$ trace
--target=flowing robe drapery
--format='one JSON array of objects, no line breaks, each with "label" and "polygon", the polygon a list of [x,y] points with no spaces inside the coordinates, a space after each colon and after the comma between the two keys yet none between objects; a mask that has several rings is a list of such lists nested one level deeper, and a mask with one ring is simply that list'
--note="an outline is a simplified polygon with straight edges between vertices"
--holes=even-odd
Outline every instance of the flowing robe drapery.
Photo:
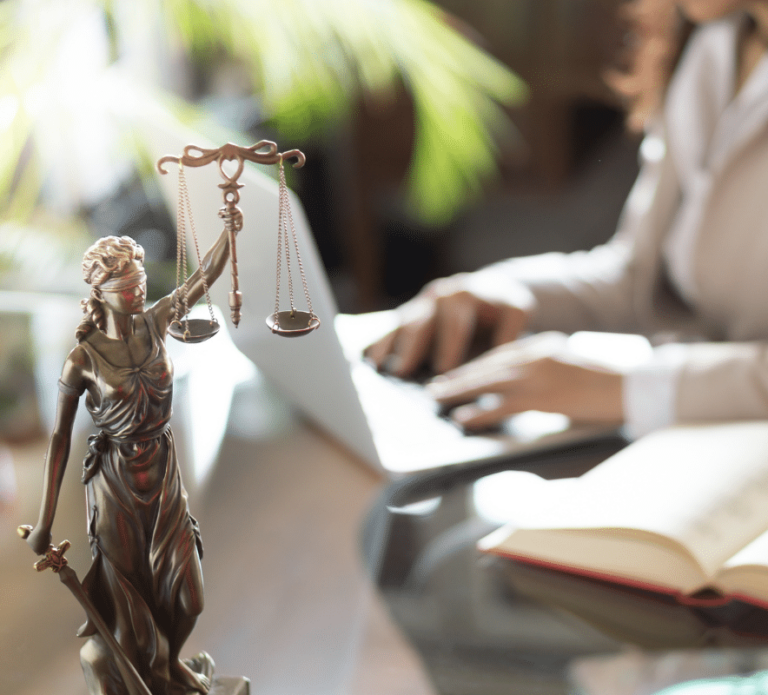
[{"label": "flowing robe drapery", "polygon": [[[202,550],[198,526],[188,512],[187,497],[181,480],[174,441],[170,427],[173,367],[152,319],[144,313],[139,319],[144,321],[150,338],[150,353],[138,367],[116,367],[87,338],[81,342],[91,360],[99,399],[89,393],[85,402],[99,433],[89,438],[89,451],[84,461],[83,480],[87,487],[88,526],[93,562],[82,584],[141,676],[159,692],[165,692],[169,685],[169,640],[177,614],[179,587],[189,563],[199,561]],[[80,634],[93,635],[92,627],[86,624]]]}]

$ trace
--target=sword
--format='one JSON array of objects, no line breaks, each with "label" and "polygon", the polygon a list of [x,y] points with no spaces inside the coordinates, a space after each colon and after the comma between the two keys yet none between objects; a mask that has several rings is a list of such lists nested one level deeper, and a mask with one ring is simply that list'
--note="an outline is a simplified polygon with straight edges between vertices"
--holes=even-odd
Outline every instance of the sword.
[{"label": "sword", "polygon": [[[100,635],[107,644],[111,651],[123,680],[131,695],[153,695],[128,658],[120,645],[109,630],[106,624],[90,600],[78,578],[76,572],[70,567],[64,553],[70,548],[71,544],[67,539],[56,547],[50,545],[43,558],[33,566],[39,573],[50,568],[69,589],[83,608]],[[22,539],[26,539],[32,531],[32,526],[24,525],[18,527],[17,532]]]}]

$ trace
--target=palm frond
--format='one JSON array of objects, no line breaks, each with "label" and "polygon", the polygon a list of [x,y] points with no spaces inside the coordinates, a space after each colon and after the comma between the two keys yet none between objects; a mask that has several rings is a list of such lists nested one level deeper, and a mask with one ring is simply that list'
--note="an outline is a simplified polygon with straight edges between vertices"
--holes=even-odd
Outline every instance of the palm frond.
[{"label": "palm frond", "polygon": [[[494,172],[499,139],[514,134],[504,108],[524,100],[527,89],[517,77],[451,27],[440,10],[426,0],[108,0],[6,0],[0,6],[0,116],[0,142],[4,156],[0,163],[0,199],[9,201],[1,216],[22,216],[32,212],[41,190],[69,189],[71,195],[84,193],[74,190],[85,178],[76,169],[83,156],[78,141],[99,132],[109,138],[107,90],[102,88],[109,65],[122,53],[131,54],[148,33],[156,36],[170,56],[178,49],[200,62],[219,56],[236,61],[245,67],[265,117],[287,141],[300,142],[323,136],[345,120],[361,100],[385,103],[396,98],[403,84],[409,91],[415,107],[415,143],[407,182],[410,207],[423,222],[438,224],[450,218],[460,207],[477,196],[485,180]],[[66,51],[78,42],[98,56],[88,62],[73,65]],[[113,151],[107,142],[91,147],[100,159],[86,166],[107,170]],[[62,153],[55,162],[51,154],[57,147]],[[91,35],[80,37],[83,27],[90,27]]]},{"label": "palm frond", "polygon": [[[416,112],[416,139],[408,182],[408,197],[412,211],[424,223],[441,224],[479,194],[483,183],[495,170],[497,139],[516,135],[504,108],[518,104],[528,96],[525,84],[514,74],[451,27],[437,7],[424,0],[281,0],[280,4],[262,0],[172,0],[175,11],[196,7],[188,15],[216,16],[222,44],[248,67],[267,119],[288,141],[321,137],[363,98],[385,102],[394,98],[399,86],[404,83],[412,95]],[[190,47],[205,39],[206,23],[198,40],[192,26],[185,38]]]}]

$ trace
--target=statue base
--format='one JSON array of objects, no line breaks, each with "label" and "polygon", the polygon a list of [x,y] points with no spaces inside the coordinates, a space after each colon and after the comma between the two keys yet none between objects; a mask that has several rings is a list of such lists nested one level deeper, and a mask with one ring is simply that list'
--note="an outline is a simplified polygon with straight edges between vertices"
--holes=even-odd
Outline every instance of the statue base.
[{"label": "statue base", "polygon": [[244,677],[237,677],[217,676],[214,680],[208,695],[250,695],[250,682],[248,678]]},{"label": "statue base", "polygon": [[[116,680],[120,686],[118,692],[125,692],[117,668],[101,637],[96,635],[88,640],[81,650],[81,661],[89,694],[112,692]],[[183,660],[184,664],[197,674],[205,676],[211,686],[207,695],[250,695],[250,682],[247,677],[214,676],[215,663],[205,651],[192,658]],[[133,689],[130,692],[149,692],[142,682],[143,688]],[[187,695],[200,695],[196,692],[187,691]]]}]

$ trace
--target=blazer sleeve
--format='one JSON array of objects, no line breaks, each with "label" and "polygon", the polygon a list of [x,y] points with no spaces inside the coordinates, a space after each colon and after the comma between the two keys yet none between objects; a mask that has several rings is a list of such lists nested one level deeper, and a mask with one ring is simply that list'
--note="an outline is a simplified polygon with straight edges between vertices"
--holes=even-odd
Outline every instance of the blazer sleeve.
[{"label": "blazer sleeve", "polygon": [[710,422],[728,420],[768,419],[768,342],[755,341],[751,342],[725,342],[671,343],[655,348],[649,361],[625,373],[623,383],[623,400],[625,420],[628,434],[634,439],[656,429],[678,423]]},{"label": "blazer sleeve", "polygon": [[640,149],[641,170],[625,204],[615,235],[608,242],[589,251],[569,253],[551,253],[503,261],[478,271],[501,286],[505,283],[522,283],[533,295],[530,330],[558,330],[569,333],[579,330],[650,333],[680,325],[682,305],[668,285],[659,291],[664,273],[661,252],[662,239],[678,206],[680,186],[670,158],[666,151],[661,126],[648,132]]},{"label": "blazer sleeve", "polygon": [[680,346],[684,351],[676,379],[675,418],[677,422],[690,422],[747,419],[768,419],[768,342],[748,342],[694,343]]}]

